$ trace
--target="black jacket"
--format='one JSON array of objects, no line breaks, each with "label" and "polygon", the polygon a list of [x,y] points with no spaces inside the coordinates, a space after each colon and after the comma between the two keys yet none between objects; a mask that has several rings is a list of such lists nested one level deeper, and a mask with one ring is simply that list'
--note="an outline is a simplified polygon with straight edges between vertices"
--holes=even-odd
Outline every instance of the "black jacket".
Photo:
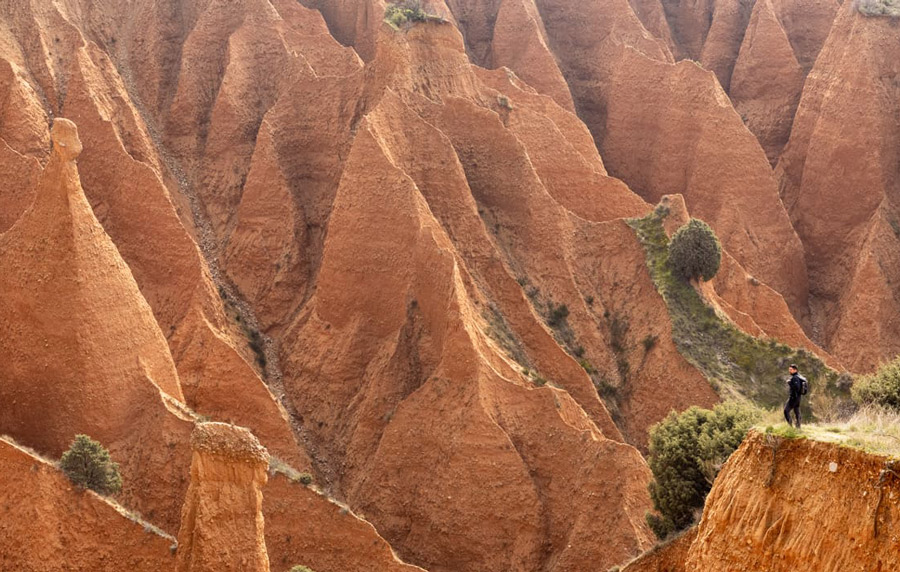
[{"label": "black jacket", "polygon": [[790,393],[789,397],[791,401],[800,400],[802,393],[802,384],[803,380],[801,376],[797,373],[791,375],[789,382],[789,389]]}]

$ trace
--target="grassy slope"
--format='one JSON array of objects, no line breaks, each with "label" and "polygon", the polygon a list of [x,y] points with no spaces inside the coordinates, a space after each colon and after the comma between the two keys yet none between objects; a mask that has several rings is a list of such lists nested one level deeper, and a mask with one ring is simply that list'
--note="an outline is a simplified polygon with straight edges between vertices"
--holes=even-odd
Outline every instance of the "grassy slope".
[{"label": "grassy slope", "polygon": [[[785,400],[787,392],[785,384],[787,366],[795,362],[810,381],[812,393],[821,392],[830,399],[845,397],[847,392],[838,388],[838,375],[813,354],[805,349],[795,349],[771,339],[758,339],[744,333],[705,304],[698,292],[687,282],[674,274],[668,259],[668,238],[662,224],[669,211],[663,207],[659,207],[642,219],[631,219],[629,223],[645,249],[649,271],[657,289],[666,302],[673,326],[672,335],[679,352],[705,375],[722,398],[743,397],[764,408],[780,408]],[[808,405],[804,405],[806,415],[810,414]]]},{"label": "grassy slope", "polygon": [[772,415],[768,422],[761,423],[754,428],[758,431],[786,438],[807,438],[817,441],[826,442],[861,450],[868,453],[900,459],[900,413],[873,406],[866,406],[844,420],[806,425],[799,431],[789,426]]}]

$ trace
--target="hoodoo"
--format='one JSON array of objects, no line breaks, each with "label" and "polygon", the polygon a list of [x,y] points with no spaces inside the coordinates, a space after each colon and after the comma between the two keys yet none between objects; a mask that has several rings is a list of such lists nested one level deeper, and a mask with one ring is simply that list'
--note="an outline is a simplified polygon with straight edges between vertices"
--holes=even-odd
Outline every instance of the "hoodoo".
[{"label": "hoodoo", "polygon": [[182,522],[178,537],[179,542],[177,572],[202,572],[232,570],[246,572],[269,572],[269,562],[264,539],[264,520],[262,512],[262,487],[266,484],[269,458],[267,451],[248,429],[222,423],[201,423],[194,430],[191,437],[193,451],[190,484],[182,511]]}]

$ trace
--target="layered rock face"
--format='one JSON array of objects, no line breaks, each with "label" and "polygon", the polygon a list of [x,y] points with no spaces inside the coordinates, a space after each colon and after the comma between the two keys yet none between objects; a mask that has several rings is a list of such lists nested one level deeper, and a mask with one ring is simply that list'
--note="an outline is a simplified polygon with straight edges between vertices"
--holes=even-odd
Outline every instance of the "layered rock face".
[{"label": "layered rock face", "polygon": [[771,163],[775,164],[788,140],[805,80],[827,36],[838,9],[838,3],[832,0],[793,1],[775,0],[764,0],[755,2],[727,88],[736,110],[752,133],[757,137]]},{"label": "layered rock face", "polygon": [[749,129],[759,140],[770,162],[774,165],[788,139],[804,82],[828,34],[839,6],[835,0],[754,0],[749,2],[733,0],[710,0],[699,2],[644,0],[632,0],[632,6],[646,28],[666,43],[677,60],[692,59],[714,73]]},{"label": "layered rock face", "polygon": [[[11,70],[2,84],[4,153],[5,183],[0,192],[0,216],[10,225],[35,198],[35,164],[48,162],[50,117],[69,117],[78,122],[84,149],[78,160],[84,192],[95,215],[129,269],[169,345],[187,404],[204,414],[241,422],[254,429],[273,451],[302,465],[309,465],[298,449],[285,415],[250,364],[254,358],[243,327],[233,321],[238,312],[245,323],[254,324],[252,313],[226,309],[214,283],[215,265],[208,264],[197,245],[205,243],[206,229],[195,229],[191,214],[192,198],[179,190],[186,181],[181,167],[168,150],[160,148],[155,117],[148,112],[171,100],[171,42],[159,38],[184,37],[197,14],[191,6],[148,3],[99,9],[28,2],[5,3],[0,68]],[[126,66],[118,56],[120,49],[130,55]]]},{"label": "layered rock face", "polygon": [[177,572],[224,570],[238,570],[254,572],[269,572],[269,564],[264,535],[264,518],[262,512],[262,487],[266,484],[269,459],[267,451],[247,429],[222,423],[200,423],[194,429],[191,436],[192,454],[190,483],[182,510],[181,526],[178,536]]},{"label": "layered rock face", "polygon": [[[595,139],[609,173],[624,180],[636,193],[654,204],[665,194],[683,193],[691,212],[710,223],[738,262],[785,297],[794,315],[804,323],[808,316],[806,272],[802,247],[779,198],[777,182],[759,142],[773,162],[787,139],[804,78],[827,31],[828,11],[837,5],[812,3],[801,7],[789,2],[778,7],[779,21],[771,23],[775,9],[769,2],[757,3],[750,36],[744,34],[751,20],[750,4],[734,2],[685,4],[649,2],[593,2],[574,5],[541,0],[494,3],[493,8],[473,2],[450,2],[473,54],[502,49],[505,36],[499,25],[503,13],[523,3],[535,32],[526,34],[551,51],[568,86],[576,109]],[[555,87],[529,79],[530,61],[475,59],[484,66],[507,66],[537,89],[562,102]],[[729,99],[732,70],[738,63],[737,95]],[[798,23],[801,12],[817,14],[810,22]],[[708,71],[687,62],[671,63],[682,58],[696,59]],[[735,108],[745,117],[753,134],[748,133]],[[770,35],[784,41],[772,47]],[[784,69],[799,69],[792,77]],[[770,254],[779,249],[779,258]]]},{"label": "layered rock face", "polygon": [[424,569],[403,562],[396,556],[389,543],[379,535],[374,526],[353,512],[345,505],[329,498],[313,487],[306,486],[278,472],[271,474],[263,491],[263,512],[265,519],[265,541],[272,570],[286,571],[296,565],[302,565],[318,572],[345,572],[349,570],[364,572],[420,572]]},{"label": "layered rock face", "polygon": [[897,505],[889,500],[897,496],[900,485],[891,460],[846,447],[803,439],[785,440],[752,432],[726,464],[711,491],[698,528],[655,555],[651,554],[625,568],[629,572],[732,570],[762,570],[787,571],[803,565],[818,570],[870,571],[890,569],[900,556],[896,543]]},{"label": "layered rock face", "polygon": [[135,385],[148,384],[174,398],[183,399],[179,380],[165,341],[126,264],[94,216],[82,190],[75,161],[83,149],[74,123],[60,118],[53,124],[53,151],[39,181],[36,200],[15,226],[0,237],[4,272],[0,282],[0,310],[4,317],[0,342],[5,358],[0,374],[3,401],[17,406],[3,409],[0,431],[12,434],[40,448],[58,454],[80,426],[80,418],[95,416],[98,410],[106,413],[91,427],[99,438],[112,439],[132,414],[128,401]]},{"label": "layered rock face", "polygon": [[834,354],[855,371],[869,371],[900,352],[900,323],[897,319],[900,258],[900,183],[897,172],[899,131],[896,116],[900,100],[900,56],[894,19],[861,16],[852,5],[846,3],[808,80],[790,142],[778,167],[783,198],[804,246],[810,274],[811,305],[818,335]]}]

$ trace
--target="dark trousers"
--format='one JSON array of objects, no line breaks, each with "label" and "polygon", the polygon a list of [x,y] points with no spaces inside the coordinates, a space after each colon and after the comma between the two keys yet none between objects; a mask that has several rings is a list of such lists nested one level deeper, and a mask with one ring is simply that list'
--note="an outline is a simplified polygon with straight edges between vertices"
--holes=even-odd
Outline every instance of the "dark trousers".
[{"label": "dark trousers", "polygon": [[784,416],[788,424],[792,425],[790,414],[792,410],[794,412],[796,419],[796,427],[800,428],[801,424],[800,397],[791,397],[786,404],[784,408]]}]

